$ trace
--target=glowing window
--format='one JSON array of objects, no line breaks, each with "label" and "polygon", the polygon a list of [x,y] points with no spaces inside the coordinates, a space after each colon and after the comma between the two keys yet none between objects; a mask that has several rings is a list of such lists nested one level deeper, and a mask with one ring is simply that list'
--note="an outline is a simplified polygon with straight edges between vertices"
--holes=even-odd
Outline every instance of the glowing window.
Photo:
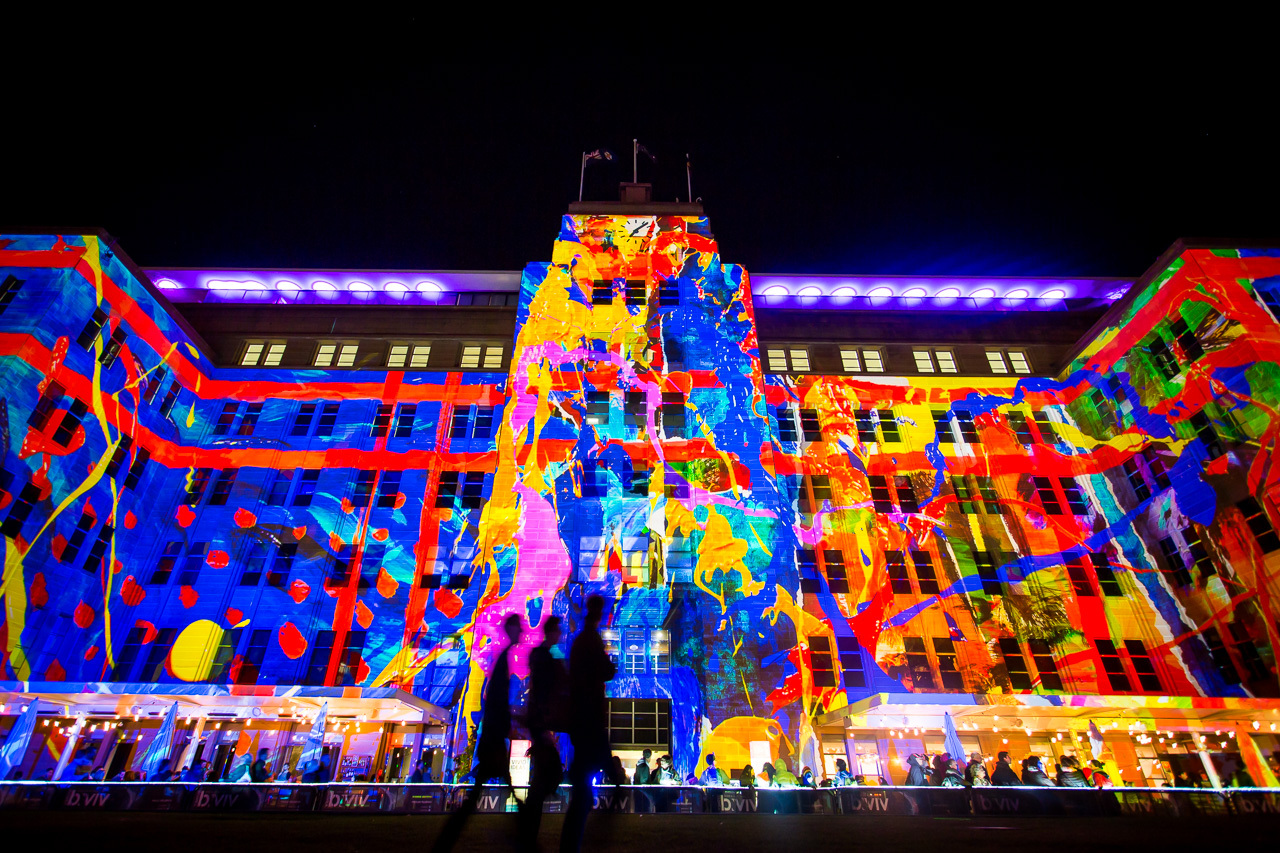
[{"label": "glowing window", "polygon": [[391,346],[388,353],[387,366],[394,368],[404,368],[407,359],[409,349],[408,345],[401,345],[397,344]]},{"label": "glowing window", "polygon": [[253,366],[257,365],[265,348],[265,344],[260,342],[253,342],[246,345],[240,361],[241,366]]},{"label": "glowing window", "polygon": [[337,349],[337,346],[333,344],[321,344],[318,348],[313,362],[314,366],[321,367],[328,367],[332,365],[333,359]]},{"label": "glowing window", "polygon": [[993,374],[1005,374],[1009,373],[1009,367],[1005,359],[1003,351],[998,350],[986,350],[986,356]]},{"label": "glowing window", "polygon": [[934,373],[936,369],[933,360],[931,351],[926,350],[914,350],[913,354],[917,371],[918,373]]},{"label": "glowing window", "polygon": [[350,367],[354,365],[359,346],[355,344],[343,344],[340,349],[337,360],[337,366],[342,367]]}]

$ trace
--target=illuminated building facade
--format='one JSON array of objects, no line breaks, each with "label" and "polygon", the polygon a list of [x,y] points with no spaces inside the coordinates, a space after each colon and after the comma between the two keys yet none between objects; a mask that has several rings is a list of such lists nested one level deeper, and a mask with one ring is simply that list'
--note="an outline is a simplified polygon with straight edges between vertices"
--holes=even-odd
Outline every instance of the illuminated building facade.
[{"label": "illuminated building facade", "polygon": [[573,636],[586,595],[599,591],[610,602],[606,639],[620,669],[612,685],[611,734],[619,752],[670,751],[679,769],[700,774],[710,751],[726,771],[781,760],[830,774],[838,756],[868,776],[900,781],[906,753],[941,750],[944,711],[953,716],[967,751],[1087,752],[1090,722],[1102,736],[1098,751],[1126,781],[1150,785],[1186,768],[1226,776],[1237,765],[1266,781],[1280,704],[1276,667],[1279,472],[1273,465],[1280,401],[1280,250],[1178,245],[1139,281],[758,277],[723,261],[698,205],[580,203],[565,215],[548,261],[516,273],[138,270],[101,234],[0,237],[0,396],[4,398],[0,518],[5,550],[0,686],[6,716],[37,696],[59,715],[26,759],[32,773],[89,752],[84,763],[124,770],[174,700],[187,719],[178,748],[220,763],[256,744],[288,765],[310,717],[327,701],[343,773],[401,778],[420,749],[464,754],[505,616],[516,611],[531,627],[512,667],[520,678],[546,615],[563,615]]}]

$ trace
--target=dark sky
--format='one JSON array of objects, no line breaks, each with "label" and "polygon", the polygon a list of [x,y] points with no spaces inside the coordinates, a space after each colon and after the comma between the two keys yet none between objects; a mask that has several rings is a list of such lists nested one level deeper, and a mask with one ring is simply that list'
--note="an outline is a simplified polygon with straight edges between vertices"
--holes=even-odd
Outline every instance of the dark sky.
[{"label": "dark sky", "polygon": [[90,225],[105,227],[142,266],[189,266],[518,269],[527,261],[548,259],[559,216],[576,196],[581,151],[608,146],[620,161],[587,168],[587,198],[616,198],[616,183],[630,177],[630,139],[637,136],[659,159],[639,166],[660,201],[685,195],[684,153],[692,155],[694,195],[702,197],[725,258],[757,272],[1138,275],[1178,236],[1280,237],[1280,171],[1276,167],[1274,71],[1269,56],[1182,25],[1173,33],[1118,37],[1109,44],[1046,44],[1034,39],[873,50],[878,37],[863,33],[857,49],[798,51],[784,58],[766,46],[706,35],[662,40],[667,47],[623,56],[610,46],[548,48],[544,41],[441,55],[437,37],[427,49],[420,20],[388,21],[396,37],[305,44],[156,41],[167,48],[82,52],[55,64],[37,51],[9,60],[39,85],[6,84],[8,122],[0,222],[7,226]]}]

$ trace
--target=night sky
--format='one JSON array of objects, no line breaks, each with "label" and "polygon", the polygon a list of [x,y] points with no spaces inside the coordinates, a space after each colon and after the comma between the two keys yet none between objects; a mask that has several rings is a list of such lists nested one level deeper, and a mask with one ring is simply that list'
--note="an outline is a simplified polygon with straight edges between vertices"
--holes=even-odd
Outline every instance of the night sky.
[{"label": "night sky", "polygon": [[1280,238],[1280,171],[1276,167],[1274,72],[1262,53],[1183,27],[1174,42],[1155,36],[1068,48],[1037,43],[861,52],[815,64],[744,44],[666,38],[664,50],[625,57],[601,46],[548,52],[533,44],[442,57],[420,41],[420,21],[390,22],[400,36],[362,51],[168,43],[162,57],[144,47],[52,62],[37,51],[7,61],[40,85],[7,84],[3,227],[100,226],[141,266],[514,269],[549,256],[559,217],[577,194],[581,151],[612,148],[619,160],[587,168],[587,199],[615,199],[617,181],[630,179],[630,140],[637,136],[659,159],[639,163],[658,200],[685,199],[685,152],[692,156],[693,195],[703,199],[725,259],[757,272],[1098,275],[1137,276],[1178,236]]}]

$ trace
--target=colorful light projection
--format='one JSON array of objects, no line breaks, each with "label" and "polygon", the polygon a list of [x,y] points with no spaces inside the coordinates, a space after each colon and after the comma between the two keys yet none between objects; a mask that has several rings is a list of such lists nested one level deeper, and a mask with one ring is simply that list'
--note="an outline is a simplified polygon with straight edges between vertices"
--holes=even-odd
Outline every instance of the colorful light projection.
[{"label": "colorful light projection", "polygon": [[1150,282],[1058,379],[765,376],[760,369],[749,277],[721,261],[704,218],[566,216],[550,262],[525,269],[510,373],[217,369],[208,362],[97,237],[8,237],[0,250],[0,275],[20,280],[0,317],[5,450],[0,510],[5,538],[3,678],[45,682],[184,683],[399,685],[474,722],[504,616],[517,611],[536,629],[550,612],[568,617],[571,637],[586,593],[605,592],[620,669],[613,696],[668,699],[676,766],[696,772],[709,745],[726,768],[744,765],[760,743],[787,760],[817,751],[814,719],[871,693],[936,692],[1277,696],[1276,647],[1275,414],[1279,258],[1275,253],[1189,250]]}]

